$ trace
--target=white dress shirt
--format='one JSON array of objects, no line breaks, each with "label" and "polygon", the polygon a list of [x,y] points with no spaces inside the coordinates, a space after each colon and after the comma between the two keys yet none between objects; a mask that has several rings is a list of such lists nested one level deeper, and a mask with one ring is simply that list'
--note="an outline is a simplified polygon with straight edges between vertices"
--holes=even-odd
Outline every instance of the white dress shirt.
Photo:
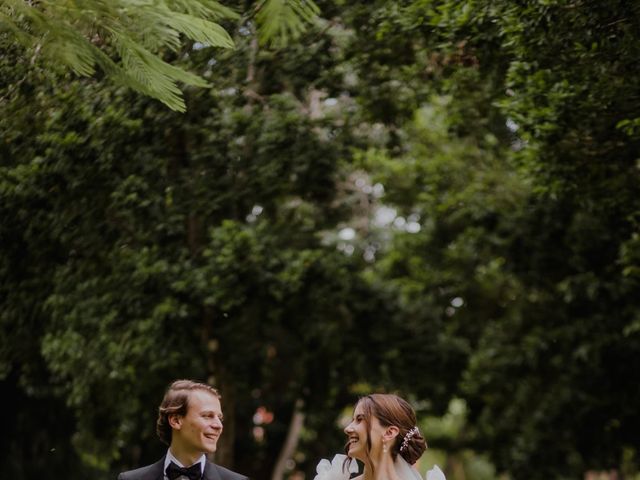
[{"label": "white dress shirt", "polygon": [[[164,480],[169,480],[165,473],[167,468],[171,461],[180,467],[187,468],[192,465],[187,466],[183,465],[180,461],[176,459],[174,455],[172,454],[170,449],[168,449],[165,459],[164,466],[163,470]],[[200,463],[201,471],[201,475],[203,475],[205,466],[206,456],[203,454],[198,461],[193,464]]]}]

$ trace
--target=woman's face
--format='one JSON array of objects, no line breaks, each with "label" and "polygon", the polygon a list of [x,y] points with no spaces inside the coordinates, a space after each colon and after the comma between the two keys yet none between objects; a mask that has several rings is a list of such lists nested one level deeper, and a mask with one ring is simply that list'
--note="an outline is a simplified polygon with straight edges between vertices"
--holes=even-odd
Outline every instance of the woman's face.
[{"label": "woman's face", "polygon": [[[348,438],[347,451],[349,457],[357,459],[365,463],[368,457],[376,458],[382,448],[382,438],[385,430],[376,417],[372,415],[370,419],[370,434],[369,431],[369,426],[365,417],[361,402],[356,405],[351,423],[343,430]],[[368,438],[371,445],[371,451],[368,453],[367,442]]]}]

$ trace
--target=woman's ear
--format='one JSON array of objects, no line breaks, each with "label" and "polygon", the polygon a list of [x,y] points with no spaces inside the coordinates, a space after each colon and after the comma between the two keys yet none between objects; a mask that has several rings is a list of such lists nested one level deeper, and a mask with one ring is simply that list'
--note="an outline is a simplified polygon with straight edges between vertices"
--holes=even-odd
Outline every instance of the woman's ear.
[{"label": "woman's ear", "polygon": [[383,435],[383,439],[389,441],[394,439],[398,436],[399,432],[399,428],[393,425],[386,428],[384,433]]}]

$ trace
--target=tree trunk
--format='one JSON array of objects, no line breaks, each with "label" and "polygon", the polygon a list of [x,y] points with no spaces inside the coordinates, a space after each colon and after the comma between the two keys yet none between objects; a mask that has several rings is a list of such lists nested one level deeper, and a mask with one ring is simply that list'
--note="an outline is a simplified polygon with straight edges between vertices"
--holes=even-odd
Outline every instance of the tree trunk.
[{"label": "tree trunk", "polygon": [[217,449],[212,459],[218,464],[227,468],[233,469],[234,457],[235,423],[235,396],[232,387],[228,384],[221,382],[217,387],[222,395],[222,409],[225,420],[223,433],[218,442]]},{"label": "tree trunk", "polygon": [[282,480],[286,469],[286,464],[292,457],[296,449],[304,423],[305,416],[302,410],[304,402],[300,399],[297,399],[295,403],[293,412],[286,439],[274,467],[271,480]]}]

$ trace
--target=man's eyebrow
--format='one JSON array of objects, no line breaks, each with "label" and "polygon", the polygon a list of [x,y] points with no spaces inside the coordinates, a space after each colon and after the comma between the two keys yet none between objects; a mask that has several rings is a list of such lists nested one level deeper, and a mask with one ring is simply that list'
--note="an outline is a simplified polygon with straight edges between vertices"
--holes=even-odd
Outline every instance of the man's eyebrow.
[{"label": "man's eyebrow", "polygon": [[218,412],[214,410],[203,410],[199,413],[204,414],[212,414],[220,416],[223,416],[222,412]]}]

